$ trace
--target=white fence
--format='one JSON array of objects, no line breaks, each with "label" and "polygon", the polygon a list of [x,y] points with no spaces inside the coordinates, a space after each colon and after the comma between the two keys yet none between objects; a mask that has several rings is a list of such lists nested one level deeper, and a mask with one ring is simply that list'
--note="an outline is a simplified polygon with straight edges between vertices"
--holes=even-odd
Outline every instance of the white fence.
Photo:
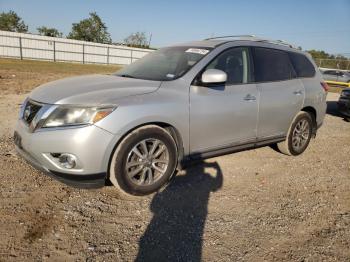
[{"label": "white fence", "polygon": [[3,31],[0,31],[0,57],[24,59],[31,59],[53,61],[59,61],[85,63],[112,64],[119,64],[124,65],[129,64],[149,53],[153,51],[149,49],[133,48],[123,46],[103,44],[60,38],[50,37],[28,34]]}]

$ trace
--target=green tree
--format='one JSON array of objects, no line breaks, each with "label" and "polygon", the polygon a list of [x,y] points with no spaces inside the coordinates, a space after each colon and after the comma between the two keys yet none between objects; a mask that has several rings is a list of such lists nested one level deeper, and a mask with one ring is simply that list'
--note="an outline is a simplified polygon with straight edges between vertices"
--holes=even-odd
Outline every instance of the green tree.
[{"label": "green tree", "polygon": [[333,59],[335,58],[334,55],[329,54],[324,51],[320,50],[310,50],[306,52],[309,52],[315,60],[315,58],[322,59]]},{"label": "green tree", "polygon": [[78,23],[73,23],[72,26],[72,30],[66,38],[86,41],[101,43],[111,43],[111,39],[110,35],[107,30],[107,26],[103,23],[101,19],[97,14],[96,12],[92,12],[94,13],[89,13],[90,17],[82,20]]},{"label": "green tree", "polygon": [[43,26],[42,27],[38,27],[37,29],[40,35],[44,36],[55,37],[62,37],[62,33],[58,31],[58,30],[54,28],[50,28]]},{"label": "green tree", "polygon": [[137,32],[130,35],[126,38],[124,39],[124,43],[128,46],[133,47],[148,48],[149,46],[146,35],[144,32]]},{"label": "green tree", "polygon": [[310,51],[306,51],[311,54],[316,63],[319,67],[330,68],[349,69],[349,63],[350,59],[344,56],[340,55],[334,56],[336,55],[329,54],[324,51],[320,50],[308,50]]},{"label": "green tree", "polygon": [[20,32],[20,33],[24,32],[28,32],[28,27],[24,22],[21,17],[18,16],[13,10],[10,11],[6,13],[4,12],[0,13],[0,30],[7,31],[16,32]]}]

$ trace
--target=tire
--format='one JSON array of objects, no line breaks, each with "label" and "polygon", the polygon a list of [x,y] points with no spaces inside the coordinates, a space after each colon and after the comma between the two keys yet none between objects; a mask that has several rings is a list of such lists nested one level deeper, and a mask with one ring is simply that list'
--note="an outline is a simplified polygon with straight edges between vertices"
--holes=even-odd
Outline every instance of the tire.
[{"label": "tire", "polygon": [[174,173],[177,165],[177,146],[171,134],[161,127],[154,125],[149,125],[137,129],[128,134],[117,147],[112,156],[109,169],[109,179],[114,186],[125,193],[133,195],[146,195],[159,190],[166,184]]},{"label": "tire", "polygon": [[287,155],[291,155],[296,156],[301,154],[305,151],[309,144],[310,140],[312,136],[312,132],[313,122],[312,117],[308,112],[301,111],[295,116],[289,129],[287,135],[286,140],[277,144],[277,147],[280,152]]}]

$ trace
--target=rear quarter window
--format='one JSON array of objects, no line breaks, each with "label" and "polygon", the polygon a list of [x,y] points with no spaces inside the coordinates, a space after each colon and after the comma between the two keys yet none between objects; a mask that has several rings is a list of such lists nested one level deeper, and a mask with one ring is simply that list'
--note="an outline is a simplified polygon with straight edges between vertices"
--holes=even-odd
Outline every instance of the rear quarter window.
[{"label": "rear quarter window", "polygon": [[291,79],[295,77],[295,73],[290,60],[288,53],[284,51],[280,50],[265,48],[256,47],[254,50],[254,59],[255,77],[255,81],[258,82],[277,81],[281,81]]},{"label": "rear quarter window", "polygon": [[297,77],[313,77],[315,74],[315,69],[313,65],[310,61],[306,56],[301,54],[295,53],[290,52],[289,54],[291,61],[292,64],[296,73]]}]

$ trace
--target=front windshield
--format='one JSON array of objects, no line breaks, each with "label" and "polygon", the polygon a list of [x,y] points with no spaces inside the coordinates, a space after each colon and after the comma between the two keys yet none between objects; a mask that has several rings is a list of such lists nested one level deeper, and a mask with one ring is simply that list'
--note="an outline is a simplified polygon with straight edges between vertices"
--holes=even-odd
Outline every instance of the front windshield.
[{"label": "front windshield", "polygon": [[210,52],[211,48],[205,48],[182,46],[177,47],[168,47],[153,52],[133,63],[125,67],[115,74],[119,76],[126,77],[159,81],[167,81],[175,79],[183,75],[203,57]]}]

